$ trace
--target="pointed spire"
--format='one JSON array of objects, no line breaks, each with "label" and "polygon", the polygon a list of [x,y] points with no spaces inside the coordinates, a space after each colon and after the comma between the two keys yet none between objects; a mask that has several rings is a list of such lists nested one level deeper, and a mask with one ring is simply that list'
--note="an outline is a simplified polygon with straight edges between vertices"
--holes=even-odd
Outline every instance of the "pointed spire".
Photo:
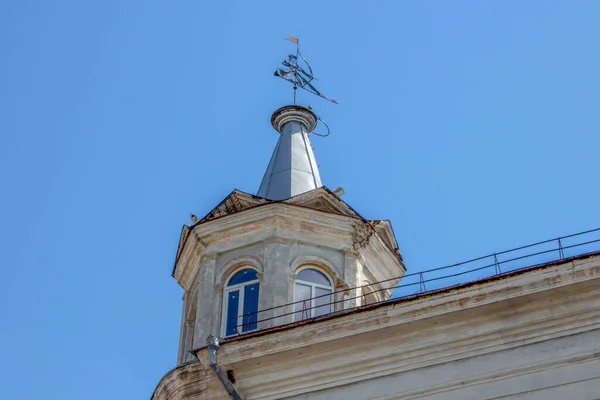
[{"label": "pointed spire", "polygon": [[258,196],[273,200],[283,200],[322,186],[320,175],[308,134],[313,131],[317,123],[317,116],[309,109],[299,106],[286,106],[275,111],[271,119],[272,126],[279,132],[280,136],[259,189]]}]

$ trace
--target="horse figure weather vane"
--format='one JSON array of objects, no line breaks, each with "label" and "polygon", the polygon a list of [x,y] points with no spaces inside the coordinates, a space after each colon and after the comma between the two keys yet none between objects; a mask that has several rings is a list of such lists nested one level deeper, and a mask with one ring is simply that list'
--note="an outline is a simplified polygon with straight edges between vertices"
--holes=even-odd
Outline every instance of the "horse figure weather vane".
[{"label": "horse figure weather vane", "polygon": [[[298,87],[336,104],[338,104],[338,101],[332,98],[326,97],[310,83],[315,80],[311,66],[300,52],[299,38],[291,36],[285,39],[296,44],[296,55],[289,55],[287,60],[284,60],[282,63],[285,68],[277,68],[274,75],[283,79],[293,84],[294,90],[294,105],[296,105],[296,92]],[[301,59],[306,66],[306,68],[304,68],[299,64]]]}]

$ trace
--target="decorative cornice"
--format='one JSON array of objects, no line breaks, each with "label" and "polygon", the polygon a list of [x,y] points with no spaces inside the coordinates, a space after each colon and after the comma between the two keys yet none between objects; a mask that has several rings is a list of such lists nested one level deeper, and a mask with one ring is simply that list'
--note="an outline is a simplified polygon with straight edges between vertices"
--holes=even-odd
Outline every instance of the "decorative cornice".
[{"label": "decorative cornice", "polygon": [[[447,363],[468,361],[472,362],[468,375],[445,374],[443,379],[427,379],[414,385],[397,385],[393,395],[369,393],[380,399],[405,398],[443,393],[481,383],[502,381],[509,377],[549,370],[557,371],[559,366],[575,364],[598,360],[597,333],[600,329],[600,255],[589,256],[536,267],[403,300],[371,306],[298,326],[264,332],[223,342],[219,354],[222,364],[236,371],[237,385],[248,397],[258,400],[312,395],[322,399],[327,393],[318,391],[336,387],[343,391],[344,385],[358,384],[382,377],[405,379],[425,368],[454,368]],[[184,396],[199,393],[215,399],[220,395],[207,386],[212,375],[195,375],[193,385],[189,376],[182,382],[180,371],[192,372],[198,368],[197,364],[169,372],[160,383],[153,399],[181,400]],[[297,358],[287,356],[296,353],[310,360],[310,365],[297,362]],[[195,351],[201,360],[206,348]],[[487,364],[481,364],[482,357],[487,357]],[[352,352],[348,351],[347,343],[352,343]],[[503,365],[496,365],[499,356]]]},{"label": "decorative cornice", "polygon": [[[571,266],[571,262],[517,273],[513,276],[497,280],[487,280],[450,288],[433,293],[415,296],[415,297],[367,307],[359,313],[352,312],[335,316],[319,322],[320,335],[313,337],[313,344],[324,342],[334,339],[368,332],[386,327],[410,323],[427,318],[453,313],[500,302],[557,288],[575,284],[580,284],[600,278],[600,256],[595,256],[592,262],[583,262],[579,265]],[[278,345],[265,348],[265,355],[307,345],[291,340],[291,336],[304,334],[313,329],[312,324],[306,324],[291,330],[268,332],[262,335],[228,343],[222,350],[226,352],[230,349],[242,347],[247,349],[262,348],[262,341],[272,342],[274,334],[283,339],[291,335],[288,339],[277,341]],[[363,323],[353,325],[353,330],[343,329],[348,318],[360,319]],[[577,292],[579,296],[591,295]]]},{"label": "decorative cornice", "polygon": [[271,123],[274,129],[280,133],[282,132],[283,126],[289,122],[298,122],[303,124],[308,133],[312,132],[315,128],[317,124],[317,118],[315,114],[307,108],[299,106],[284,106],[274,112],[271,119]]},{"label": "decorative cornice", "polygon": [[211,382],[215,382],[217,379],[211,371],[203,367],[198,361],[191,361],[178,366],[165,374],[157,386],[150,400],[176,400],[183,399],[183,395],[190,392],[197,391],[201,392],[207,389],[207,387]]},{"label": "decorative cornice", "polygon": [[367,246],[371,237],[376,231],[367,223],[362,221],[356,221],[352,223],[353,229],[352,235],[353,249],[356,251]]},{"label": "decorative cornice", "polygon": [[[513,351],[522,352],[522,347],[554,339],[559,339],[585,332],[595,337],[591,331],[599,328],[600,324],[589,325],[589,321],[599,316],[598,312],[584,321],[573,324],[567,319],[554,320],[543,326],[535,324],[526,330],[507,329],[484,335],[469,334],[465,336],[453,337],[448,332],[456,332],[452,329],[447,329],[434,338],[431,334],[421,333],[421,338],[427,337],[428,341],[436,340],[421,347],[408,346],[400,340],[388,340],[375,346],[363,343],[354,343],[352,355],[329,351],[327,363],[313,358],[310,369],[300,372],[297,365],[287,372],[294,375],[279,374],[276,380],[266,382],[257,377],[258,371],[253,371],[255,375],[251,384],[241,385],[245,393],[257,399],[291,397],[329,388],[360,382],[391,375],[492,354],[500,354]],[[473,371],[471,381],[486,380],[501,380],[503,376],[547,369],[577,361],[597,358],[595,345],[587,343],[587,352],[570,355],[566,357],[552,360],[554,356],[544,351],[545,360],[529,360],[525,357],[513,356],[511,368],[499,371]],[[443,392],[456,387],[457,381],[443,382],[434,381],[414,392],[422,395],[424,391]],[[336,364],[336,368],[315,369],[318,364],[326,365]],[[554,330],[548,335],[548,329],[559,324],[566,329]],[[392,398],[412,398],[398,389],[401,395]],[[561,349],[571,350],[574,346],[567,346],[566,342]],[[279,370],[284,371],[289,367],[282,363]],[[445,341],[437,341],[440,337],[444,337]],[[265,387],[269,388],[269,392],[265,393]],[[419,342],[419,338],[411,340]],[[464,377],[460,380],[464,385]]]},{"label": "decorative cornice", "polygon": [[[251,380],[244,380],[244,374],[238,374],[240,388],[249,396],[256,399],[289,397],[402,372],[512,349],[518,347],[600,329],[600,310],[598,306],[600,269],[600,257],[594,261],[573,265],[568,263],[522,273],[500,280],[484,282],[436,294],[422,296],[399,304],[392,303],[360,312],[355,312],[291,329],[223,344],[221,351],[222,361],[233,368],[240,362],[261,364],[260,358],[288,351],[300,351],[311,358],[311,368],[305,368],[298,364],[291,365],[284,359],[279,359],[278,376],[253,368]],[[350,355],[344,346],[335,347],[338,340],[344,343],[353,340],[353,351]],[[366,332],[376,333],[379,340],[374,344]],[[558,307],[554,307],[556,299],[569,299]],[[500,315],[502,323],[492,315]]]}]

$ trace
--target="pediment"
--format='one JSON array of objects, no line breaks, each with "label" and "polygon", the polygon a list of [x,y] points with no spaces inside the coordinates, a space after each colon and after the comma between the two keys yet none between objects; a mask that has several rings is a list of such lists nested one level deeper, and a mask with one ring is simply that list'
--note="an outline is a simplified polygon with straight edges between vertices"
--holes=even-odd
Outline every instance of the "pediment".
[{"label": "pediment", "polygon": [[393,229],[390,220],[374,220],[369,222],[371,223],[377,233],[390,249],[392,249],[397,255],[401,261],[403,261]]},{"label": "pediment", "polygon": [[271,200],[237,190],[233,191],[212,210],[198,222],[198,224],[246,210],[253,207],[276,202],[296,205],[326,212],[362,218],[358,213],[326,187],[321,187],[282,201],[277,201]]},{"label": "pediment", "polygon": [[198,222],[199,224],[205,222],[221,217],[239,212],[259,205],[268,203],[273,201],[264,198],[240,191],[236,189],[232,192],[204,217]]},{"label": "pediment", "polygon": [[[193,229],[207,222],[252,209],[252,215],[267,215],[269,211],[262,208],[265,206],[277,204],[282,205],[286,204],[294,208],[301,208],[349,217],[356,220],[357,226],[364,226],[366,230],[365,243],[369,242],[368,238],[374,233],[374,237],[379,237],[383,246],[376,252],[380,254],[390,252],[403,266],[403,261],[390,222],[385,220],[367,221],[339,197],[326,187],[321,187],[282,201],[271,200],[237,190],[232,192],[204,217],[191,227],[184,226],[178,247],[173,273],[175,273],[179,260],[183,255],[185,248],[192,249],[186,245]],[[230,233],[235,232],[229,222],[221,226],[229,226]],[[406,268],[402,266],[403,271]]]},{"label": "pediment", "polygon": [[284,203],[297,205],[326,212],[339,214],[363,219],[361,215],[354,210],[345,202],[326,187],[321,187],[283,201]]}]

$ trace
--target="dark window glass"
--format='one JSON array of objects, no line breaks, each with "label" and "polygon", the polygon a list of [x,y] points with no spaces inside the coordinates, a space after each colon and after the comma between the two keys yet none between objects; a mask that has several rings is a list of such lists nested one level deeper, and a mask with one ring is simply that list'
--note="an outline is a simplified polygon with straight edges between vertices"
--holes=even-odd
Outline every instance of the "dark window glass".
[{"label": "dark window glass", "polygon": [[256,313],[258,310],[259,284],[258,282],[253,284],[244,286],[244,301],[243,332],[256,329],[257,327],[257,315]]},{"label": "dark window glass", "polygon": [[239,306],[239,290],[228,292],[227,322],[226,333],[227,336],[237,334],[237,321]]},{"label": "dark window glass", "polygon": [[239,271],[233,275],[233,276],[229,281],[227,286],[231,286],[250,281],[258,279],[257,278],[257,271],[253,269],[246,269]]}]

